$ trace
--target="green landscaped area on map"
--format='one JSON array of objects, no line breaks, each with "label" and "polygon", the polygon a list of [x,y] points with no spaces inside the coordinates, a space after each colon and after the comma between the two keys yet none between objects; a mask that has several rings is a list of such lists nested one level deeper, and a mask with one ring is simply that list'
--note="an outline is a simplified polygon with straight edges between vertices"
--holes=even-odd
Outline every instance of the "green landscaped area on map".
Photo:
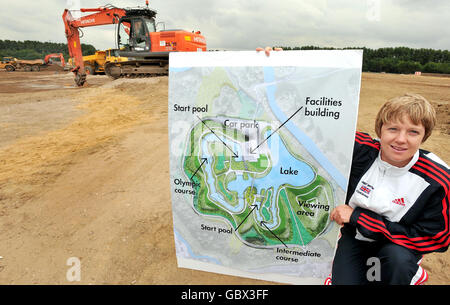
[{"label": "green landscaped area on map", "polygon": [[[251,246],[258,247],[272,247],[288,245],[306,245],[323,232],[328,224],[329,214],[334,204],[334,198],[332,188],[326,179],[316,174],[312,182],[307,185],[299,186],[286,184],[282,184],[276,189],[269,187],[265,189],[259,189],[253,185],[246,187],[242,194],[232,190],[227,186],[241,174],[244,181],[256,181],[265,177],[272,170],[270,154],[260,153],[253,161],[244,161],[234,156],[232,151],[226,148],[221,140],[226,139],[238,144],[243,144],[249,139],[237,129],[226,128],[219,122],[212,120],[205,120],[197,125],[191,130],[183,164],[184,172],[196,185],[193,200],[193,207],[200,214],[206,216],[219,216],[226,220],[234,230],[238,228],[237,234],[242,241]],[[210,187],[207,183],[213,179],[215,192],[230,206],[234,208],[239,207],[239,197],[244,203],[238,211],[232,211],[216,200],[212,199]],[[217,140],[207,140],[207,152],[203,152],[202,141],[206,136],[211,135],[213,130]],[[208,162],[202,165],[202,156],[208,155]],[[208,177],[206,167],[210,167],[212,177]],[[275,219],[279,224],[273,226]],[[262,219],[266,224],[261,224]]]}]

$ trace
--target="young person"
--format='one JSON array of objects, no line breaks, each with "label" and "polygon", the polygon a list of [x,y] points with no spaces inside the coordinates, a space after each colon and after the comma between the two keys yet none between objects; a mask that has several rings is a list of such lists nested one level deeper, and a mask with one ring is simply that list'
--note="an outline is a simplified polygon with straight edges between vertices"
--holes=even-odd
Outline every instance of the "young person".
[{"label": "young person", "polygon": [[[413,94],[408,94],[385,102],[376,117],[375,130],[379,140],[374,140],[367,134],[357,132],[347,195],[346,204],[336,207],[330,215],[331,219],[342,225],[341,234],[333,263],[332,276],[332,284],[366,284],[373,281],[385,284],[416,284],[425,281],[426,272],[418,265],[425,253],[446,251],[449,245],[450,227],[449,203],[450,174],[448,166],[435,155],[418,147],[431,135],[436,122],[435,110],[424,97]],[[367,273],[373,265],[378,260],[380,269],[378,277]]]}]

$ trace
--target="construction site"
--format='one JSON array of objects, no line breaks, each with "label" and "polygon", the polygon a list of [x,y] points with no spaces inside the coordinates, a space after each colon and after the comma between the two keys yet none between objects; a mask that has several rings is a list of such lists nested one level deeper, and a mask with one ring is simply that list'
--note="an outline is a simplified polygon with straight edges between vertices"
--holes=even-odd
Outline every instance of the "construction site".
[{"label": "construction site", "polygon": [[[168,54],[173,51],[206,51],[206,39],[200,32],[155,31],[155,11],[147,9],[129,11],[110,7],[86,10],[85,13],[97,15],[97,24],[118,24],[118,35],[128,35],[130,39],[118,38],[119,45],[83,58],[77,27],[81,27],[81,21],[65,17],[65,26],[71,59],[54,54],[55,61],[28,62],[13,58],[5,59],[0,71],[0,284],[182,284],[254,285],[275,283],[185,269],[177,267],[172,219],[169,177],[168,110]],[[421,147],[439,155],[446,163],[450,165],[450,78],[438,75],[412,75],[364,72],[362,77],[357,130],[375,137],[374,122],[377,111],[386,100],[410,91],[425,96],[435,108],[438,115],[438,123],[432,135]],[[426,254],[422,263],[429,275],[427,285],[450,283],[450,252]],[[67,282],[67,259],[78,256],[82,263],[81,281]]]}]

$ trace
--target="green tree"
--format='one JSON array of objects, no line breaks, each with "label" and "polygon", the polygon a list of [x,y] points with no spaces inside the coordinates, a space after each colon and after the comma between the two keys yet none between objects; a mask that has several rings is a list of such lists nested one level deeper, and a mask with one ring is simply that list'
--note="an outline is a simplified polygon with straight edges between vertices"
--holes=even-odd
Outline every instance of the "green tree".
[{"label": "green tree", "polygon": [[[364,71],[396,73],[413,73],[417,71],[420,71],[432,73],[441,73],[450,74],[450,52],[447,50],[439,50],[420,48],[422,49],[416,49],[399,46],[401,47],[372,49],[364,47],[355,48],[351,46],[343,49],[363,49],[363,57],[362,70]],[[309,50],[332,49],[336,49],[331,47],[305,46],[297,47],[281,47],[287,50]]]},{"label": "green tree", "polygon": [[[22,59],[44,59],[46,55],[53,53],[62,53],[67,60],[69,57],[67,44],[63,43],[43,42],[27,40],[23,41],[0,40],[0,57],[10,56]],[[96,50],[94,46],[87,44],[82,44],[83,55],[90,55],[95,54]]]}]

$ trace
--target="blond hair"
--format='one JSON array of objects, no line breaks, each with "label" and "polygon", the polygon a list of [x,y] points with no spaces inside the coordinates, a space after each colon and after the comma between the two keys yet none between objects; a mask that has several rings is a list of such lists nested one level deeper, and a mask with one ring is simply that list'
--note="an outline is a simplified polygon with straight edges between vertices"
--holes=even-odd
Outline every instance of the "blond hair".
[{"label": "blond hair", "polygon": [[422,124],[425,129],[425,134],[422,143],[431,135],[433,129],[436,124],[436,113],[433,107],[425,98],[420,95],[408,93],[406,94],[389,100],[382,106],[377,115],[375,123],[375,130],[378,137],[381,137],[381,127],[387,122],[397,121],[402,119],[406,113],[412,122],[417,125]]}]

